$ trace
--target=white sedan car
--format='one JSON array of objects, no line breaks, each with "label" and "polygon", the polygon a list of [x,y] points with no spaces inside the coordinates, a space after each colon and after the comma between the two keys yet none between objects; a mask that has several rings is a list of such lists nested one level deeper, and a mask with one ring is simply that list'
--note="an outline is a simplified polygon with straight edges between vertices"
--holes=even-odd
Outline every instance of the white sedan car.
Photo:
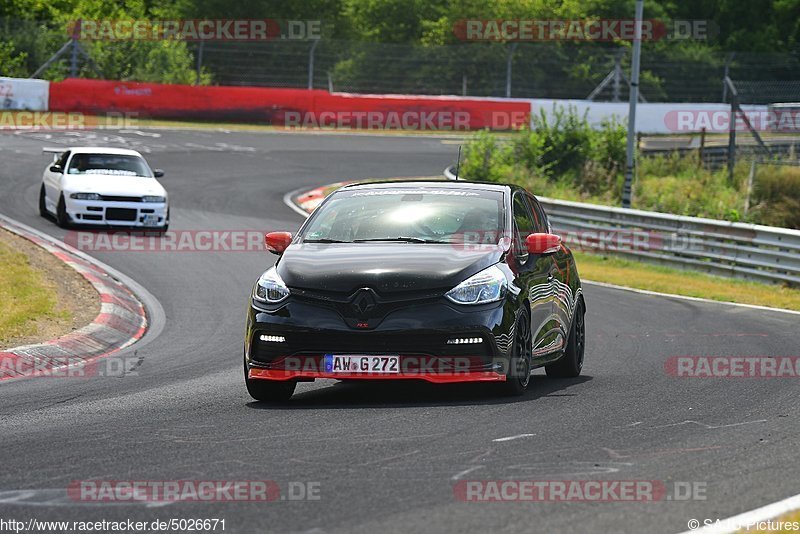
[{"label": "white sedan car", "polygon": [[167,230],[169,223],[169,205],[166,191],[156,178],[163,176],[163,171],[158,169],[152,170],[139,152],[125,149],[96,147],[73,147],[65,150],[61,148],[46,148],[42,150],[54,154],[54,161],[44,171],[40,190],[39,209],[41,215],[47,217],[54,216],[59,226],[65,227],[72,223],[76,224],[139,227]]}]

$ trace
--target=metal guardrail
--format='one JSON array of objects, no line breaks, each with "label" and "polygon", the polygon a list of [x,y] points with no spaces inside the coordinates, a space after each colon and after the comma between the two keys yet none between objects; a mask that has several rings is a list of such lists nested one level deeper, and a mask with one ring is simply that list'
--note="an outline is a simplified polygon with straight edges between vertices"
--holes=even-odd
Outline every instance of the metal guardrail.
[{"label": "metal guardrail", "polygon": [[[548,216],[552,226],[573,249],[605,253],[718,275],[768,282],[800,285],[800,231],[759,225],[739,223],[575,202],[538,197]],[[449,179],[456,179],[449,167],[444,174]]]}]

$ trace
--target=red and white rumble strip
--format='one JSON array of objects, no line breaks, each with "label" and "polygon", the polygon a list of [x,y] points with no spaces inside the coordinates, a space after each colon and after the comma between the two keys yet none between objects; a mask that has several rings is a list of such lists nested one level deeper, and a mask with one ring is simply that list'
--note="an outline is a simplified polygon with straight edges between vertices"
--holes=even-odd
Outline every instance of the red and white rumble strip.
[{"label": "red and white rumble strip", "polygon": [[293,203],[308,214],[312,213],[326,197],[328,193],[336,189],[353,182],[347,181],[343,182],[340,182],[326,186],[319,187],[315,189],[302,193],[291,199]]},{"label": "red and white rumble strip", "polygon": [[0,227],[31,241],[54,255],[78,272],[91,283],[100,295],[102,309],[92,323],[80,329],[48,342],[17,347],[0,351],[0,380],[32,376],[58,375],[65,367],[80,366],[119,351],[141,339],[148,326],[147,316],[143,305],[130,289],[103,269],[80,257],[77,250],[56,240],[49,241],[17,225],[6,217],[0,217]]}]

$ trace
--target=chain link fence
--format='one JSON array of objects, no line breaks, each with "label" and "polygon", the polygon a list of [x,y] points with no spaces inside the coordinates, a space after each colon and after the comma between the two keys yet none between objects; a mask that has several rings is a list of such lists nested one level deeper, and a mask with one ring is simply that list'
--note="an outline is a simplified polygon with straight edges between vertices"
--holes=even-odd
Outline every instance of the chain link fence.
[{"label": "chain link fence", "polygon": [[[62,53],[38,75],[51,80],[74,75],[85,77],[156,82],[328,89],[358,93],[391,93],[496,97],[593,99],[599,101],[626,101],[628,97],[629,48],[609,43],[589,42],[557,42],[511,43],[476,42],[431,46],[350,41],[323,38],[319,40],[227,41],[75,41],[79,46],[68,46],[70,35],[66,29],[29,21],[0,19],[0,75],[29,77],[61,49]],[[727,98],[723,80],[726,75],[737,82],[743,93],[749,91],[748,104],[799,100],[800,49],[768,54],[721,52],[677,42],[648,42],[643,44],[641,94],[647,102],[718,102]],[[764,91],[765,83],[774,84],[769,91]]]}]

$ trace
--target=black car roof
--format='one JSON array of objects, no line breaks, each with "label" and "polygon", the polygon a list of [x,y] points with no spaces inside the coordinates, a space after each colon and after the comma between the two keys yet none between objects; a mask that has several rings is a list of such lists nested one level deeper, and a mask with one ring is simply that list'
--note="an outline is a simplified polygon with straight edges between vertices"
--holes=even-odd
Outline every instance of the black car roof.
[{"label": "black car roof", "polygon": [[345,186],[341,189],[383,189],[401,186],[405,187],[410,186],[434,186],[438,188],[449,189],[471,189],[493,191],[507,192],[512,189],[522,189],[517,186],[487,182],[468,181],[464,180],[452,181],[437,179],[424,180],[416,179],[393,179],[388,181],[380,181],[356,183]]}]

